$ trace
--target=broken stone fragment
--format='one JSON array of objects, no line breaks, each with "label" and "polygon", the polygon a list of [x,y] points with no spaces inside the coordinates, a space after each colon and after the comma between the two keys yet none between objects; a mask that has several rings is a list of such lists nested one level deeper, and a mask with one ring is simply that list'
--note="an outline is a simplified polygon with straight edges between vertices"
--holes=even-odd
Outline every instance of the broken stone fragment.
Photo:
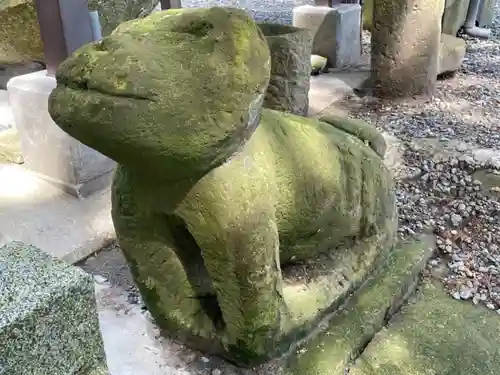
[{"label": "broken stone fragment", "polygon": [[311,71],[313,75],[316,75],[323,71],[325,67],[327,62],[327,58],[317,55],[311,55]]}]

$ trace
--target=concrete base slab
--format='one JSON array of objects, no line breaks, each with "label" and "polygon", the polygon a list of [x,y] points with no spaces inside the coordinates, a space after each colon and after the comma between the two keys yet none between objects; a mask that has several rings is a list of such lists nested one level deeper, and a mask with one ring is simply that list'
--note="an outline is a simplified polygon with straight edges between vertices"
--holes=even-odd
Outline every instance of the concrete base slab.
[{"label": "concrete base slab", "polygon": [[436,374],[471,375],[497,374],[500,366],[500,347],[497,342],[500,332],[500,320],[496,312],[462,301],[454,300],[438,283],[428,282],[422,286],[414,301],[403,308],[400,314],[395,317],[386,328],[381,331],[368,346],[349,373],[353,375],[413,375]]},{"label": "concrete base slab", "polygon": [[56,257],[70,263],[74,263],[86,257],[114,240],[115,235],[110,213],[111,205],[110,191],[108,187],[84,199],[78,199],[63,192],[58,188],[18,165],[12,164],[0,164],[0,245],[13,241],[20,241],[31,244]]},{"label": "concrete base slab", "polygon": [[309,103],[309,116],[318,116],[321,112],[335,103],[340,101],[346,96],[352,93],[354,88],[360,87],[365,80],[368,79],[370,75],[369,71],[359,70],[353,71],[339,71],[327,74],[323,74],[318,76],[312,76],[310,80]]}]

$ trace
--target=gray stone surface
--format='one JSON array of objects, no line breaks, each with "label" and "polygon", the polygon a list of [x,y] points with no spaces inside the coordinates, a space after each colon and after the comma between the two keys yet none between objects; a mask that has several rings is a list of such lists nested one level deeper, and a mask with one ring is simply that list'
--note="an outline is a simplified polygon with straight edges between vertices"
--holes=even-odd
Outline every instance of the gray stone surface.
[{"label": "gray stone surface", "polygon": [[102,367],[105,360],[97,313],[93,281],[90,277],[75,267],[67,265],[49,256],[36,248],[15,241],[0,249],[0,344],[0,375],[81,375]]},{"label": "gray stone surface", "polygon": [[456,37],[458,31],[464,24],[467,12],[469,6],[470,0],[446,0],[444,12],[442,20],[442,32]]},{"label": "gray stone surface", "polygon": [[491,27],[493,20],[495,12],[495,7],[498,0],[483,0],[483,5],[479,12],[477,19],[479,28],[480,27]]},{"label": "gray stone surface", "polygon": [[292,113],[303,116],[307,116],[309,104],[308,94],[310,87],[310,78],[311,68],[310,61],[312,42],[312,35],[310,31],[306,29],[302,29],[287,25],[264,23],[258,24],[267,40],[271,54],[271,76],[264,103],[264,107]]},{"label": "gray stone surface", "polygon": [[436,84],[441,31],[441,17],[444,6],[444,0],[405,0],[401,1],[389,0],[381,0],[376,3],[373,16],[372,45],[372,74],[371,78],[375,96],[388,98],[409,97],[423,95],[430,95],[434,92]]},{"label": "gray stone surface", "polygon": [[48,98],[56,83],[55,78],[47,76],[45,70],[34,73],[18,76],[10,80],[8,84],[9,99],[18,131],[21,138],[21,145],[26,167],[39,174],[65,191],[78,197],[84,197],[108,185],[111,176],[110,172],[114,169],[115,165],[113,161],[79,142],[62,131],[53,121],[48,112]]},{"label": "gray stone surface", "polygon": [[312,49],[312,53],[322,56],[327,57],[328,61],[327,68],[336,68],[355,65],[360,62],[361,54],[361,7],[357,4],[338,4],[331,7],[306,5],[295,8],[293,12],[293,25],[297,27],[306,28],[310,30],[314,33],[314,40]]},{"label": "gray stone surface", "polygon": [[457,71],[461,66],[466,54],[466,44],[465,40],[450,35],[442,34],[441,37],[441,42],[439,58],[438,63],[438,74],[453,72]]}]

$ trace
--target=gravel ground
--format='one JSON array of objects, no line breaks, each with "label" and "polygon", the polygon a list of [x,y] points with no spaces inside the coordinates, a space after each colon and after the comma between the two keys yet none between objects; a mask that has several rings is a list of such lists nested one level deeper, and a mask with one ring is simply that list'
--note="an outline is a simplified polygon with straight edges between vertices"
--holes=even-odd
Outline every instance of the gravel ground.
[{"label": "gravel ground", "polygon": [[[437,235],[437,253],[429,264],[429,271],[440,276],[453,297],[484,305],[500,313],[500,172],[500,33],[500,2],[493,28],[493,36],[489,41],[468,39],[468,54],[462,70],[453,78],[439,82],[434,98],[428,101],[416,100],[396,102],[384,102],[353,96],[342,103],[354,116],[362,118],[376,125],[394,140],[393,146],[402,156],[402,162],[393,167],[397,183],[397,195],[400,214],[399,235],[403,238],[411,237],[429,229]],[[118,248],[113,246],[80,264],[82,268],[96,275],[96,282],[110,282],[112,288],[118,288],[125,297],[129,305],[143,305]],[[253,375],[275,373],[271,370],[241,370],[215,357],[207,357],[183,347],[173,350],[174,344],[165,339],[163,344],[169,351],[173,351],[183,364],[168,373],[181,374],[219,375],[224,374]],[[369,33],[363,36],[365,51],[369,52]]]},{"label": "gravel ground", "polygon": [[[436,257],[430,261],[430,268],[442,278],[452,296],[457,299],[469,300],[500,312],[500,205],[499,201],[500,177],[500,3],[497,7],[492,36],[489,40],[467,39],[467,55],[461,71],[454,78],[439,81],[435,97],[431,100],[412,100],[396,102],[383,102],[368,98],[350,97],[341,104],[355,116],[362,118],[376,125],[388,134],[398,139],[400,151],[403,155],[403,165],[394,171],[397,179],[397,194],[400,212],[400,237],[412,237],[429,228],[437,235],[437,246]],[[365,43],[370,42],[368,33],[364,37]]]}]

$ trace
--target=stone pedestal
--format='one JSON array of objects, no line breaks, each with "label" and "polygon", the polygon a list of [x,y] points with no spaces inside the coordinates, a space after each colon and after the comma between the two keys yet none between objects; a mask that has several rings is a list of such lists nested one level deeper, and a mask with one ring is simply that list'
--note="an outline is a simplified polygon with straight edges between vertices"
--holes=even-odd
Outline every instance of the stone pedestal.
[{"label": "stone pedestal", "polygon": [[459,30],[464,24],[469,6],[470,0],[446,0],[444,12],[442,20],[442,32],[449,35],[456,36]]},{"label": "stone pedestal", "polygon": [[444,0],[375,0],[374,6],[372,40],[372,50],[371,61],[372,71],[371,82],[373,86],[374,96],[390,98],[429,95],[433,93],[437,79],[441,29],[441,20],[444,7]]},{"label": "stone pedestal", "polygon": [[95,298],[93,279],[78,268],[66,264],[53,258],[34,247],[17,242],[0,247],[0,373],[7,375],[41,374],[94,375],[107,375],[103,343],[100,331]]},{"label": "stone pedestal", "polygon": [[26,167],[35,172],[45,179],[57,185],[67,192],[77,197],[84,197],[109,185],[111,178],[111,173],[115,166],[113,161],[94,150],[82,144],[62,131],[53,121],[48,112],[48,97],[56,85],[55,77],[46,76],[46,70],[12,78],[8,84],[9,101],[13,111],[15,123],[21,139],[21,147]]},{"label": "stone pedestal", "polygon": [[336,68],[359,64],[360,59],[361,47],[360,27],[361,17],[361,7],[357,4],[339,4],[332,7],[306,5],[295,8],[293,16],[293,25],[297,27],[309,29],[314,35],[314,39],[312,49],[312,53],[328,58],[327,68]]},{"label": "stone pedestal", "polygon": [[266,37],[271,53],[271,77],[264,103],[264,107],[295,114],[303,116],[307,116],[309,104],[308,96],[310,85],[311,64],[310,62],[312,42],[312,33],[308,30],[286,25],[274,24],[264,24],[258,24]]}]

